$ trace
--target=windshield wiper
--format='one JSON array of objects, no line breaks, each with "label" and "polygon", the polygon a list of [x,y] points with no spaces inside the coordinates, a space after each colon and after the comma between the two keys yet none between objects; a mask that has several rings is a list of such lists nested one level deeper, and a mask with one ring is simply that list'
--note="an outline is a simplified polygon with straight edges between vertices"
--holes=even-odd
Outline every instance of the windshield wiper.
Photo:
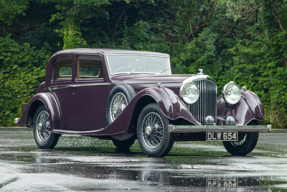
[{"label": "windshield wiper", "polygon": [[133,73],[142,67],[140,66],[130,72],[127,73],[129,74]]},{"label": "windshield wiper", "polygon": [[158,75],[162,73],[165,72],[171,68],[168,68],[163,71],[156,74]]}]

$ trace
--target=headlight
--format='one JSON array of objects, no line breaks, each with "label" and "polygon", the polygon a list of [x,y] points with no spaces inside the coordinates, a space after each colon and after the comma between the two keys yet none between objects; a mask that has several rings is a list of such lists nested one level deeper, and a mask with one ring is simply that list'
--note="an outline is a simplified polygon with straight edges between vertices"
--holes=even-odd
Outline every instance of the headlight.
[{"label": "headlight", "polygon": [[239,86],[233,82],[229,82],[229,83],[225,85],[222,91],[223,97],[225,101],[229,104],[233,105],[237,103],[240,100],[241,96],[241,92]]},{"label": "headlight", "polygon": [[181,86],[180,93],[181,96],[186,103],[191,104],[195,103],[198,100],[199,96],[199,90],[197,86],[192,82],[188,82],[186,83]]}]

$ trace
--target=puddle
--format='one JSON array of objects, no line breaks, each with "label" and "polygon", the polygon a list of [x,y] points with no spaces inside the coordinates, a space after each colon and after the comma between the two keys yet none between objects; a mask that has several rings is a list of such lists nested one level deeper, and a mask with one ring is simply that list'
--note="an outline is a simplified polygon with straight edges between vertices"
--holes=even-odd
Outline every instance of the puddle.
[{"label": "puddle", "polygon": [[[11,136],[8,140],[0,137],[0,173],[6,177],[4,178],[0,176],[0,189],[11,191],[39,191],[39,189],[49,189],[53,191],[87,191],[91,190],[104,191],[108,190],[115,191],[232,191],[280,191],[287,189],[287,168],[286,155],[271,156],[275,153],[261,146],[259,151],[247,157],[239,157],[231,156],[223,150],[221,146],[217,143],[210,145],[204,142],[202,144],[191,142],[176,144],[169,155],[163,158],[148,158],[140,149],[137,142],[129,151],[120,151],[115,148],[111,142],[87,137],[61,137],[60,141],[54,150],[44,150],[38,149],[33,140],[32,135],[28,136],[28,132],[21,139],[21,135],[14,131],[13,132],[4,134]],[[256,155],[264,150],[269,152],[263,155],[258,155]]]}]

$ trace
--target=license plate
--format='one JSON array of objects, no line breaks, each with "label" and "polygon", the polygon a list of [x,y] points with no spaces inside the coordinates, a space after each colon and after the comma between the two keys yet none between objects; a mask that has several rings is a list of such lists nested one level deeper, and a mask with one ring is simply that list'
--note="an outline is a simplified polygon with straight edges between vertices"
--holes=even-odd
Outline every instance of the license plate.
[{"label": "license plate", "polygon": [[217,187],[234,187],[238,186],[238,180],[235,178],[229,178],[231,179],[225,178],[218,178],[216,179],[207,179],[206,182],[206,187],[210,188]]},{"label": "license plate", "polygon": [[238,141],[238,132],[206,132],[206,141]]}]

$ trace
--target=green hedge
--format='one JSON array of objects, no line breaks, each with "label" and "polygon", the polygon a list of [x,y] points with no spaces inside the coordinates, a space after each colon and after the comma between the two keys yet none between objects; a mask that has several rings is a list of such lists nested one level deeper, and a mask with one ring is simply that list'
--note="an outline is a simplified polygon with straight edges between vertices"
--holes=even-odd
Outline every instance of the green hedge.
[{"label": "green hedge", "polygon": [[270,123],[279,128],[286,128],[287,124],[287,80],[287,36],[285,28],[287,28],[287,1],[261,0],[219,0],[215,1],[205,0],[192,1],[188,0],[179,1],[175,0],[146,0],[142,1],[134,0],[117,1],[79,0],[64,0],[60,1],[52,0],[13,0],[4,2],[0,12],[0,81],[0,125],[14,125],[14,118],[21,115],[21,103],[28,102],[35,93],[37,87],[44,79],[46,63],[53,53],[62,49],[82,47],[101,48],[112,48],[142,50],[162,52],[170,54],[174,73],[198,73],[198,68],[203,68],[205,73],[217,80],[219,93],[224,85],[230,81],[234,81],[241,86],[245,86],[260,96],[263,101],[265,109],[265,123]]}]

